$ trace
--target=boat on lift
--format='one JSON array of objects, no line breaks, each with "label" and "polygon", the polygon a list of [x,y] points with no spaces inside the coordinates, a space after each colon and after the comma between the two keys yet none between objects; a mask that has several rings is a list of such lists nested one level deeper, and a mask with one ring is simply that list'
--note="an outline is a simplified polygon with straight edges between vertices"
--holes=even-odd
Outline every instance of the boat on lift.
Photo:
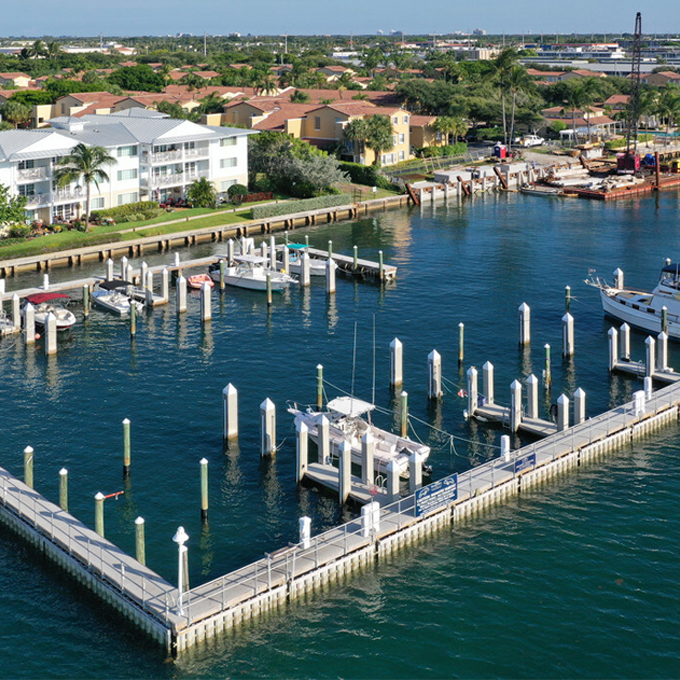
[{"label": "boat on lift", "polygon": [[[260,256],[247,254],[234,256],[234,265],[224,267],[224,283],[228,285],[252,290],[267,291],[267,278],[270,277],[272,291],[280,291],[288,288],[290,284],[297,283],[295,279],[285,273],[276,271],[270,268],[268,259]],[[216,283],[220,281],[220,261],[210,265],[209,274],[212,280]]]},{"label": "boat on lift", "polygon": [[64,331],[70,329],[76,322],[76,317],[63,303],[68,303],[71,299],[67,294],[52,292],[44,292],[30,295],[25,298],[25,303],[21,310],[22,320],[25,316],[26,304],[30,303],[34,308],[34,319],[36,326],[44,327],[49,313],[55,314],[56,322],[56,327],[57,331]]},{"label": "boat on lift", "polygon": [[[423,465],[423,471],[427,474],[431,473],[431,468],[425,464],[430,455],[430,447],[420,443],[379,428],[371,422],[370,414],[375,408],[374,404],[349,396],[343,396],[328,401],[325,411],[315,411],[310,407],[303,411],[294,403],[287,409],[294,417],[296,427],[303,421],[307,426],[309,439],[319,445],[319,425],[323,415],[329,420],[329,440],[331,457],[339,457],[341,446],[345,441],[350,444],[353,462],[361,465],[362,453],[362,437],[370,431],[375,445],[374,454],[374,469],[379,474],[386,475],[388,463],[396,460],[400,476],[409,477],[409,460],[413,453],[420,454]],[[327,464],[331,461],[322,461]]]},{"label": "boat on lift", "polygon": [[603,309],[605,315],[642,330],[658,334],[662,330],[664,313],[666,317],[666,334],[671,338],[680,340],[680,262],[673,263],[668,259],[661,271],[657,285],[651,292],[624,287],[623,271],[616,269],[614,282],[611,286],[603,279],[592,274],[584,282],[598,289]]}]

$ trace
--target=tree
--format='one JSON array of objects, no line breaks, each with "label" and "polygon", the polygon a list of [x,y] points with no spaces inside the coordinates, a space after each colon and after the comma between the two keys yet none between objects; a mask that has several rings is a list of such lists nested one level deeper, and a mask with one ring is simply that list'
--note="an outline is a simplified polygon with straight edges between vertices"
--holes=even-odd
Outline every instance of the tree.
[{"label": "tree", "polygon": [[524,67],[519,65],[514,65],[507,74],[507,86],[512,95],[512,104],[509,131],[508,136],[510,147],[514,138],[515,117],[517,98],[518,94],[527,92],[531,90],[533,86],[533,82]]},{"label": "tree", "polygon": [[442,140],[444,144],[449,144],[449,137],[452,133],[457,135],[461,128],[459,124],[460,119],[458,119],[448,116],[439,116],[434,122],[432,126],[435,131],[440,133]]},{"label": "tree", "polygon": [[503,50],[493,62],[493,69],[490,74],[494,76],[500,90],[502,111],[502,122],[504,133],[504,140],[507,145],[508,142],[508,129],[506,111],[506,90],[508,86],[509,75],[512,70],[517,64],[517,54],[514,48],[510,47]]},{"label": "tree", "polygon": [[86,189],[85,212],[86,231],[89,229],[91,183],[99,189],[99,183],[109,181],[109,177],[103,168],[118,162],[115,158],[111,156],[105,148],[100,146],[87,146],[83,143],[79,143],[72,149],[71,153],[63,157],[58,163],[54,173],[54,179],[57,185],[62,188],[74,182],[83,181]]},{"label": "tree", "polygon": [[47,53],[47,47],[45,43],[41,39],[37,39],[30,47],[26,48],[26,56],[30,59],[35,59],[44,57]]},{"label": "tree", "polygon": [[212,208],[216,207],[217,199],[217,193],[213,184],[206,178],[198,178],[188,188],[186,193],[188,201],[195,207]]},{"label": "tree", "polygon": [[309,95],[305,92],[301,90],[295,90],[295,92],[291,95],[290,99],[291,103],[307,103],[310,99]]},{"label": "tree", "polygon": [[191,92],[194,90],[200,90],[207,83],[204,79],[194,71],[190,71],[179,80],[181,84],[186,86],[189,92]]},{"label": "tree", "polygon": [[666,125],[666,143],[667,145],[671,126],[675,121],[676,125],[680,120],[680,88],[676,85],[668,83],[661,89],[656,106],[656,112],[662,120],[665,119]]},{"label": "tree", "polygon": [[46,44],[44,51],[44,56],[55,64],[63,52],[61,46],[57,41],[51,41]]},{"label": "tree", "polygon": [[165,84],[163,76],[154,72],[152,68],[144,63],[136,66],[123,67],[108,76],[107,80],[112,83],[118,85],[125,90],[143,91],[150,92],[161,92]]},{"label": "tree", "polygon": [[385,115],[374,115],[369,118],[367,123],[368,135],[365,144],[374,151],[375,155],[374,165],[380,166],[381,162],[380,158],[382,151],[386,151],[393,148],[393,130],[391,121],[389,117]]},{"label": "tree", "polygon": [[592,110],[592,106],[595,96],[594,78],[580,78],[572,80],[569,84],[567,95],[567,100],[571,109],[572,119],[572,134],[574,144],[576,140],[576,134],[575,121],[576,111],[582,112],[586,122],[588,138],[590,138],[590,119],[589,115]]},{"label": "tree", "polygon": [[369,135],[367,118],[355,118],[350,120],[344,128],[344,137],[347,141],[352,142],[355,150],[357,155],[361,156],[364,152],[364,147]]},{"label": "tree", "polygon": [[260,77],[257,82],[256,87],[259,91],[259,94],[265,96],[273,95],[277,93],[278,89],[276,81],[270,74],[265,74]]},{"label": "tree", "polygon": [[18,101],[10,99],[0,108],[3,119],[13,124],[16,129],[22,124],[26,124],[31,118],[32,111],[31,107]]},{"label": "tree", "polygon": [[24,209],[28,199],[24,196],[10,196],[9,189],[7,186],[0,184],[0,225],[4,224],[25,223],[25,214]]}]

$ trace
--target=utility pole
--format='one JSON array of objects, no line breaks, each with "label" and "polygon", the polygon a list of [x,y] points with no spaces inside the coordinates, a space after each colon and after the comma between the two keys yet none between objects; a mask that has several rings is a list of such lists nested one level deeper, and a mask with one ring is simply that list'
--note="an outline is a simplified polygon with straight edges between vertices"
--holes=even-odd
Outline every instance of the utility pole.
[{"label": "utility pole", "polygon": [[207,56],[207,33],[204,32],[203,48],[204,56],[204,57]]}]

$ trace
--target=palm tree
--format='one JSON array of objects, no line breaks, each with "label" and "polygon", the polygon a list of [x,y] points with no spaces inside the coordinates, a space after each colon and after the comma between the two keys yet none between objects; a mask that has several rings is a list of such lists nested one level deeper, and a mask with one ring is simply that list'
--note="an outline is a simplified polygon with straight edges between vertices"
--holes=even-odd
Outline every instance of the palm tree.
[{"label": "palm tree", "polygon": [[512,104],[509,131],[509,147],[510,149],[514,136],[516,103],[518,94],[530,91],[533,86],[533,82],[524,67],[519,65],[514,65],[507,74],[507,86],[512,95]]},{"label": "palm tree", "polygon": [[55,64],[59,56],[63,53],[61,46],[57,41],[51,41],[46,44],[44,52],[45,57]]},{"label": "palm tree", "polygon": [[656,112],[660,117],[666,121],[666,146],[668,142],[671,124],[680,122],[680,88],[676,85],[668,83],[660,92],[657,103]]},{"label": "palm tree", "polygon": [[506,90],[510,73],[517,63],[517,51],[510,47],[503,50],[493,62],[493,68],[490,73],[494,76],[499,87],[501,96],[502,112],[502,118],[504,134],[504,140],[507,145],[508,141],[508,131],[506,111]]},{"label": "palm tree", "polygon": [[99,182],[109,181],[109,177],[102,167],[114,164],[118,161],[109,154],[105,148],[100,146],[87,146],[80,142],[72,149],[71,153],[65,156],[59,161],[54,173],[54,179],[57,185],[62,188],[72,183],[82,179],[86,189],[85,212],[86,232],[89,229],[91,183],[99,189]]},{"label": "palm tree", "polygon": [[368,137],[365,144],[374,151],[375,157],[373,165],[377,166],[381,166],[381,152],[391,150],[394,144],[394,133],[390,117],[381,114],[379,115],[373,115],[369,118],[367,123]]},{"label": "palm tree", "polygon": [[31,120],[32,108],[20,102],[10,99],[0,108],[0,112],[4,120],[13,124],[16,130],[20,124],[24,124]]},{"label": "palm tree", "polygon": [[268,74],[261,76],[257,84],[257,86],[260,95],[267,96],[276,94],[278,92],[278,88],[275,79],[271,75]]},{"label": "palm tree", "polygon": [[584,79],[578,78],[570,82],[567,94],[567,100],[568,104],[571,109],[572,119],[572,143],[576,143],[576,132],[575,121],[576,111],[582,112],[587,125],[588,133],[588,138],[590,138],[590,120],[588,114],[592,111],[591,106],[594,100],[595,94],[595,82],[593,78]]},{"label": "palm tree", "polygon": [[33,43],[30,47],[26,48],[26,56],[29,58],[40,58],[46,56],[47,52],[47,47],[43,40],[39,39]]},{"label": "palm tree", "polygon": [[367,120],[363,118],[354,118],[348,122],[344,129],[344,138],[348,141],[353,142],[356,151],[359,156],[364,153],[364,145],[365,145],[369,135]]}]

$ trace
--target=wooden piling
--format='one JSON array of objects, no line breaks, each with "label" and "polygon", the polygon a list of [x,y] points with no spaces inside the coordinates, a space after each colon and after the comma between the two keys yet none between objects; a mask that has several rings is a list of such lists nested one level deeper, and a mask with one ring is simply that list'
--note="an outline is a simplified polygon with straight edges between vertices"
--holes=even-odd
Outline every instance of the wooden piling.
[{"label": "wooden piling", "polygon": [[353,270],[355,273],[358,269],[358,246],[354,244],[353,249]]},{"label": "wooden piling", "polygon": [[551,374],[551,349],[550,345],[546,343],[544,346],[545,356],[544,362],[543,379],[544,389],[549,390],[551,386],[552,381]]},{"label": "wooden piling", "polygon": [[343,440],[340,447],[339,466],[339,503],[342,507],[347,501],[351,490],[351,446],[349,442]]},{"label": "wooden piling", "polygon": [[459,366],[463,364],[464,360],[464,323],[460,322],[458,325],[459,334],[458,341],[458,360]]},{"label": "wooden piling", "polygon": [[323,365],[318,364],[316,368],[317,372],[317,389],[316,400],[317,410],[321,410],[323,407],[323,396],[324,392],[323,381]]},{"label": "wooden piling", "polygon": [[401,416],[400,421],[400,432],[402,437],[406,437],[408,433],[408,394],[406,391],[402,391],[400,395],[401,408],[400,409]]},{"label": "wooden piling", "polygon": [[126,418],[122,421],[123,429],[123,474],[124,478],[128,477],[130,473],[131,463],[131,450],[130,427],[130,420]]},{"label": "wooden piling", "polygon": [[82,288],[83,294],[83,312],[84,318],[88,318],[90,309],[90,289],[88,284],[84,284]]},{"label": "wooden piling", "polygon": [[24,482],[29,488],[34,488],[33,464],[34,462],[34,450],[31,446],[27,446],[24,450],[23,454],[24,472]]},{"label": "wooden piling", "polygon": [[146,566],[145,553],[145,520],[141,517],[137,517],[135,520],[135,538],[136,558],[139,563]]},{"label": "wooden piling", "polygon": [[201,497],[201,520],[204,524],[208,522],[208,461],[206,458],[202,458],[199,463],[200,465],[200,475]]},{"label": "wooden piling", "polygon": [[66,468],[61,468],[59,472],[59,506],[66,512],[68,512],[68,472]]},{"label": "wooden piling", "polygon": [[271,273],[267,271],[266,278],[266,287],[267,307],[271,307],[273,302],[272,297]]},{"label": "wooden piling", "polygon": [[130,335],[133,340],[136,335],[136,325],[137,309],[137,305],[136,300],[130,298]]},{"label": "wooden piling", "polygon": [[306,423],[302,421],[299,421],[296,426],[296,482],[299,483],[303,480],[308,468],[308,427]]}]

